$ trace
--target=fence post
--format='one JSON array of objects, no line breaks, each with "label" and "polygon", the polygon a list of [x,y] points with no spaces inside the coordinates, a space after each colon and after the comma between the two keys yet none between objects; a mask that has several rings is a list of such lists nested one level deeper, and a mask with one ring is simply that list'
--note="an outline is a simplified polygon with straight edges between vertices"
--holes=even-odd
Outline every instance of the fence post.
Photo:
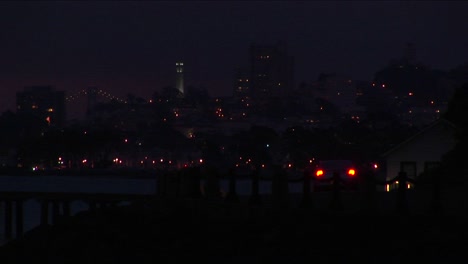
[{"label": "fence post", "polygon": [[157,178],[157,182],[158,196],[162,198],[166,197],[167,193],[167,171],[165,170],[159,170],[158,173]]},{"label": "fence post", "polygon": [[18,238],[22,236],[23,234],[23,225],[24,221],[23,212],[23,202],[21,199],[17,199],[15,204],[16,206],[15,210],[16,216],[16,237]]},{"label": "fence post", "polygon": [[206,172],[205,191],[205,197],[208,199],[215,200],[220,198],[221,197],[220,192],[219,173],[217,169],[212,167],[207,167]]},{"label": "fence post", "polygon": [[377,185],[376,187],[376,181],[375,175],[372,171],[368,170],[362,173],[362,177],[360,181],[361,183],[362,206],[361,209],[365,212],[374,212],[376,209],[376,203],[375,198]]},{"label": "fence post", "polygon": [[253,205],[257,205],[261,203],[261,200],[259,192],[259,173],[260,173],[259,169],[255,167],[251,175],[252,181],[252,191],[251,195],[249,199],[249,203]]},{"label": "fence post", "polygon": [[343,205],[342,203],[340,186],[341,182],[340,174],[338,172],[334,172],[333,174],[332,183],[332,197],[330,205],[330,208],[334,210],[341,210],[343,209]]},{"label": "fence post", "polygon": [[12,201],[10,200],[5,200],[5,236],[7,239],[11,239],[12,237],[12,218],[13,214]]},{"label": "fence post", "polygon": [[229,182],[229,189],[228,193],[226,197],[226,201],[229,202],[237,202],[239,201],[236,189],[236,177],[234,168],[230,168],[228,172]]},{"label": "fence post", "polygon": [[310,170],[306,168],[303,173],[303,188],[302,199],[300,203],[300,206],[303,208],[307,208],[312,206],[311,191],[311,177],[313,177]]},{"label": "fence post", "polygon": [[60,212],[60,204],[58,200],[53,200],[52,203],[52,224],[55,225],[59,222]]},{"label": "fence post", "polygon": [[407,192],[407,176],[406,172],[402,171],[400,171],[397,177],[398,181],[397,196],[397,212],[401,214],[408,214],[408,204],[406,192]]},{"label": "fence post", "polygon": [[435,214],[439,214],[442,213],[441,194],[441,186],[442,182],[441,180],[440,171],[438,171],[433,173],[432,178],[433,189],[432,204],[432,209]]},{"label": "fence post", "polygon": [[70,205],[71,201],[67,200],[65,200],[62,202],[62,206],[63,216],[65,217],[69,217],[71,214]]},{"label": "fence post", "polygon": [[288,206],[289,201],[288,196],[288,184],[286,172],[280,167],[275,165],[273,174],[272,191],[273,205],[276,207],[280,208],[284,208]]},{"label": "fence post", "polygon": [[48,225],[49,213],[49,207],[48,209],[49,201],[47,199],[43,199],[41,202],[41,225]]},{"label": "fence post", "polygon": [[201,168],[199,167],[194,167],[196,168],[192,168],[190,172],[190,176],[192,180],[192,192],[191,194],[192,198],[199,198],[202,196],[201,191]]}]

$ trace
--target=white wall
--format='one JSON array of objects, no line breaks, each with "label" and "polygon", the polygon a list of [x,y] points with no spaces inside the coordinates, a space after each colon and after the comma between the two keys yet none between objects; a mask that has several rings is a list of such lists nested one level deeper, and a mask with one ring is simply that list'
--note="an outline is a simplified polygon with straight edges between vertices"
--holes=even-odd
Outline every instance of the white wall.
[{"label": "white wall", "polygon": [[399,147],[387,155],[386,159],[387,165],[387,174],[386,176],[387,180],[392,179],[399,174],[401,162],[417,162],[416,174],[418,175],[424,171],[425,162],[440,162],[443,155],[455,146],[455,140],[453,136],[454,131],[453,127],[446,123],[440,122],[414,138],[405,144]]}]

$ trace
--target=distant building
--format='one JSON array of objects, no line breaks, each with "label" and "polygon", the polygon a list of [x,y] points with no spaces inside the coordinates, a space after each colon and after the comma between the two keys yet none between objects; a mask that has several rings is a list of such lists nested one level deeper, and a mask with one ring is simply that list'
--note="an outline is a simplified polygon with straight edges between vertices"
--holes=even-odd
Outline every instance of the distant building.
[{"label": "distant building", "polygon": [[361,107],[358,107],[357,102],[357,98],[360,94],[357,89],[357,83],[355,82],[349,77],[344,76],[337,74],[331,73],[333,74],[320,74],[318,81],[313,85],[314,91],[314,97],[322,99],[331,103],[338,109],[343,113],[351,114],[357,111],[362,111]]},{"label": "distant building", "polygon": [[248,73],[244,70],[238,69],[236,74],[235,77],[233,94],[234,98],[239,99],[245,99],[243,100],[249,99],[250,95],[250,77]]},{"label": "distant building", "polygon": [[249,85],[250,93],[253,99],[258,101],[259,100],[267,99],[270,97],[285,97],[294,87],[294,80],[293,67],[294,61],[293,57],[288,54],[285,44],[281,43],[273,46],[257,45],[253,44],[250,48],[250,72]]},{"label": "distant building", "polygon": [[176,62],[176,89],[181,93],[179,94],[184,95],[184,63],[182,62]]},{"label": "distant building", "polygon": [[25,113],[32,114],[44,119],[46,121],[51,125],[55,125],[60,126],[64,125],[66,116],[65,111],[65,95],[64,91],[57,91],[51,86],[32,86],[30,87],[25,87],[23,92],[17,92],[16,96],[17,106],[17,113]]}]

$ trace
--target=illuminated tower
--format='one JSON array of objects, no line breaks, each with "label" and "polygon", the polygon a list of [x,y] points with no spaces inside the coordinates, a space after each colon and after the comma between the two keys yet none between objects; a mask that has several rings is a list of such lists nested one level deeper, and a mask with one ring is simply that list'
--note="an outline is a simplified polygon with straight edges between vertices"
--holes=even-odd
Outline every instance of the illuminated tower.
[{"label": "illuminated tower", "polygon": [[175,87],[180,93],[182,96],[184,93],[184,87],[183,70],[183,62],[176,62],[176,85]]}]

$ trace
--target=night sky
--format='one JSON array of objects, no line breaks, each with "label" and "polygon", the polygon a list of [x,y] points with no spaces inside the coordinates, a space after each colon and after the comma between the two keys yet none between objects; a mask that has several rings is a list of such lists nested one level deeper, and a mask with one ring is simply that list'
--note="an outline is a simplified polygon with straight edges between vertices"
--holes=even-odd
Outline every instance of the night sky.
[{"label": "night sky", "polygon": [[320,72],[334,72],[343,74],[355,79],[371,80],[375,72],[391,60],[402,56],[406,42],[415,43],[417,60],[434,69],[447,70],[468,61],[468,2],[464,1],[367,1],[304,1],[266,1],[262,2],[242,1],[214,1],[198,2],[169,1],[128,2],[122,1],[96,2],[87,1],[39,2],[2,2],[0,4],[0,111],[15,110],[15,92],[31,85],[52,85],[70,95],[89,86],[96,86],[123,98],[129,93],[148,99],[154,91],[168,85],[174,85],[175,61],[184,60],[186,73],[185,84],[206,87],[213,96],[231,95],[235,69],[239,66],[247,66],[249,45],[254,42],[260,44],[275,44],[279,39],[287,42],[289,51],[295,58],[295,83],[315,81]]}]

